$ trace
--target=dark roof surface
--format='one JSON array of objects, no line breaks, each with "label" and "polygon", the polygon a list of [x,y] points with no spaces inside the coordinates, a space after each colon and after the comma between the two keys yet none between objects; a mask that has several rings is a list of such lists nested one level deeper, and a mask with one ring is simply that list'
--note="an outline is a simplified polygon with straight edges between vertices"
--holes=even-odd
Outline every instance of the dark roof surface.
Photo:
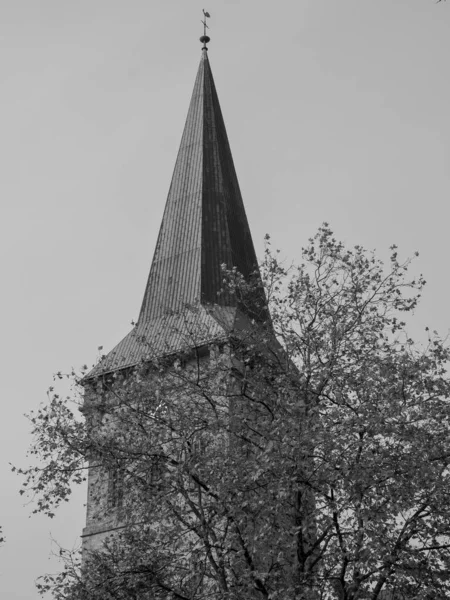
[{"label": "dark roof surface", "polygon": [[[234,329],[237,314],[235,298],[226,293],[220,293],[223,277],[221,271],[221,264],[235,267],[247,278],[257,267],[257,261],[234,166],[230,148],[206,49],[203,49],[198,71],[152,263],[137,325],[87,377],[136,364],[146,357],[150,349],[152,355],[162,355],[175,352],[188,344],[192,346],[228,335]],[[197,339],[194,343],[193,331]]]}]

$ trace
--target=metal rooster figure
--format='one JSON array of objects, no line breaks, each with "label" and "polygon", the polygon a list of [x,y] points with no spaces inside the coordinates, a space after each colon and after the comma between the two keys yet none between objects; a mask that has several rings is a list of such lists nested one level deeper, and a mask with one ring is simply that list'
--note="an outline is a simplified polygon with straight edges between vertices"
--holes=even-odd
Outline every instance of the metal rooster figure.
[{"label": "metal rooster figure", "polygon": [[204,34],[206,37],[206,29],[209,28],[206,21],[207,18],[210,18],[210,16],[209,12],[208,12],[203,9],[204,20],[200,21],[203,23],[204,27]]}]

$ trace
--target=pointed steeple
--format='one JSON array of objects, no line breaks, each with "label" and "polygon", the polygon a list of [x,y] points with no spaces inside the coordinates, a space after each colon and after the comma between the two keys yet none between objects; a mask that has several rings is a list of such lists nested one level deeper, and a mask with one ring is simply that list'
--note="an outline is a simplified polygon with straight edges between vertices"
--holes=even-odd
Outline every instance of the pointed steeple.
[{"label": "pointed steeple", "polygon": [[204,46],[172,179],[137,326],[94,370],[90,376],[135,364],[151,355],[161,355],[175,352],[185,345],[197,346],[220,337],[228,336],[236,326],[236,320],[245,320],[245,311],[238,307],[234,297],[221,291],[223,284],[221,266],[234,267],[247,279],[257,268],[257,260],[235,170],[231,152],[206,48],[207,36],[202,36]]},{"label": "pointed steeple", "polygon": [[197,76],[170,188],[140,315],[139,321],[146,321],[170,312],[177,312],[186,304],[211,304],[230,305],[231,299],[219,293],[222,286],[221,264],[235,266],[246,277],[258,266],[224,123],[206,49],[203,49]]}]

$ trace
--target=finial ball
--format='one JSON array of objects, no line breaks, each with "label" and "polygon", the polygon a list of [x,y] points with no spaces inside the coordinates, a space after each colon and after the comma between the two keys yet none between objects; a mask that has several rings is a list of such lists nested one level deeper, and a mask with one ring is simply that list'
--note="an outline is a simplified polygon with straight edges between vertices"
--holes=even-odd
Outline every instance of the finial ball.
[{"label": "finial ball", "polygon": [[203,35],[200,39],[200,43],[201,41],[204,45],[205,46],[209,41],[210,43],[210,37],[205,35]]}]

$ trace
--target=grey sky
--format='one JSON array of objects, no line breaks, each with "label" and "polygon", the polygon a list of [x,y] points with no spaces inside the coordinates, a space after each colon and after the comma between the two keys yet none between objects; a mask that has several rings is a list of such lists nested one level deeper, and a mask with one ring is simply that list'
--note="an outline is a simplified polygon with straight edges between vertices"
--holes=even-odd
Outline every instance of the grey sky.
[{"label": "grey sky", "polygon": [[1,265],[2,283],[1,310],[3,395],[1,405],[1,519],[8,542],[0,551],[0,599],[37,599],[32,580],[40,573],[57,567],[49,559],[51,534],[64,545],[75,545],[84,522],[83,489],[54,521],[30,516],[31,510],[17,494],[19,480],[9,472],[8,461],[24,465],[30,430],[22,415],[40,404],[54,372],[94,362],[99,344],[108,350],[128,332],[131,320],[137,316],[200,57],[201,7],[211,12],[209,54],[255,244],[260,255],[266,231],[288,260],[295,259],[322,221],[329,221],[339,239],[377,249],[385,259],[388,246],[395,242],[405,257],[417,249],[422,253],[417,265],[429,282],[413,333],[421,338],[425,325],[447,332],[450,324],[448,275],[450,199],[450,2],[437,4],[430,0],[346,0],[212,1],[207,5],[198,2],[150,0],[0,0],[0,123]]}]

